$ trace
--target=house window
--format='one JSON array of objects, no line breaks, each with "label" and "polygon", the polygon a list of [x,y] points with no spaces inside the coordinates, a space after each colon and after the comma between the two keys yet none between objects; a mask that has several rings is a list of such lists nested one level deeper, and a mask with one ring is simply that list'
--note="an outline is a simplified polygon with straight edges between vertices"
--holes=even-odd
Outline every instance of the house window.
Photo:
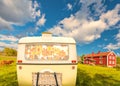
[{"label": "house window", "polygon": [[103,60],[99,61],[99,65],[100,64],[104,63],[101,61]]},{"label": "house window", "polygon": [[112,58],[114,61],[114,56]]},{"label": "house window", "polygon": [[85,62],[88,63],[88,61]]},{"label": "house window", "polygon": [[109,61],[109,64],[111,64],[111,61]]},{"label": "house window", "polygon": [[109,59],[111,59],[111,56],[109,56]]},{"label": "house window", "polygon": [[102,57],[102,56],[100,56],[99,58],[101,61]]},{"label": "house window", "polygon": [[112,64],[115,64],[114,60],[113,62],[112,60]]},{"label": "house window", "polygon": [[99,59],[99,64],[102,64],[103,63],[102,58],[102,56],[100,56]]}]

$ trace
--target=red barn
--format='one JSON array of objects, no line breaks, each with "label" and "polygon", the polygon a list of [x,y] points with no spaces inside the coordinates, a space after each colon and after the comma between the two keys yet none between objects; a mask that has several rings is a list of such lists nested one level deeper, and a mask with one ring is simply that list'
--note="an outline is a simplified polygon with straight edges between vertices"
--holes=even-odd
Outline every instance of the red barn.
[{"label": "red barn", "polygon": [[116,56],[114,52],[110,51],[108,52],[100,52],[96,53],[88,54],[84,56],[84,64],[92,64],[105,66],[110,67],[115,67],[116,65]]}]

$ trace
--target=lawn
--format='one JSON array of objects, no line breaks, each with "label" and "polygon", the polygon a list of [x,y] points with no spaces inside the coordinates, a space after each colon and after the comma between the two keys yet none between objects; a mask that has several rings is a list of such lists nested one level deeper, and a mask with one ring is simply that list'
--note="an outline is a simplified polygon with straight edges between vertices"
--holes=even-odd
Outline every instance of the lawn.
[{"label": "lawn", "polygon": [[78,69],[77,78],[77,82],[76,86],[120,86],[120,71],[116,70],[115,68],[111,68],[96,66],[92,66],[88,65],[78,64]]},{"label": "lawn", "polygon": [[[76,85],[77,86],[120,86],[120,71],[119,71],[114,68],[101,67],[97,66],[92,66],[80,64],[78,64],[77,80]],[[0,56],[0,61],[3,60],[14,60],[14,63],[13,63],[9,65],[0,66],[0,86],[18,86],[16,71],[16,57],[10,57],[4,56]]]},{"label": "lawn", "polygon": [[15,62],[9,65],[0,65],[0,86],[17,86],[18,85],[17,81],[16,68],[16,57],[10,57],[4,56],[0,56],[0,61],[3,60],[12,60]]}]

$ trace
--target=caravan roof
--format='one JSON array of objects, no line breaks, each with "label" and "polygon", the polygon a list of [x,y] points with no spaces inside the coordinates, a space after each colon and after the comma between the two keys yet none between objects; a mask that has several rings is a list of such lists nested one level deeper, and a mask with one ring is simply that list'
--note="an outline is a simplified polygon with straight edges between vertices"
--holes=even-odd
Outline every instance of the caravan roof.
[{"label": "caravan roof", "polygon": [[70,37],[52,37],[52,34],[47,34],[49,33],[45,34],[47,33],[43,34],[41,35],[43,36],[37,37],[25,37],[20,39],[19,42],[20,43],[40,43],[38,42],[43,43],[47,42],[54,43],[76,43],[74,39]]}]

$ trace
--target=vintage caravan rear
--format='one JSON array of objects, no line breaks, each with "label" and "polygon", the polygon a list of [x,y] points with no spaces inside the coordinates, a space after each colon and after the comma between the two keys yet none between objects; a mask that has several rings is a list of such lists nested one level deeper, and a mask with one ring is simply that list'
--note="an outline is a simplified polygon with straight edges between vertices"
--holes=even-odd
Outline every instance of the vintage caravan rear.
[{"label": "vintage caravan rear", "polygon": [[18,48],[17,65],[17,74],[19,86],[75,86],[76,82],[77,70],[77,64],[76,47],[76,43],[74,39],[73,38],[63,37],[54,37],[49,33],[43,33],[41,37],[25,37],[20,39],[18,44]]}]

